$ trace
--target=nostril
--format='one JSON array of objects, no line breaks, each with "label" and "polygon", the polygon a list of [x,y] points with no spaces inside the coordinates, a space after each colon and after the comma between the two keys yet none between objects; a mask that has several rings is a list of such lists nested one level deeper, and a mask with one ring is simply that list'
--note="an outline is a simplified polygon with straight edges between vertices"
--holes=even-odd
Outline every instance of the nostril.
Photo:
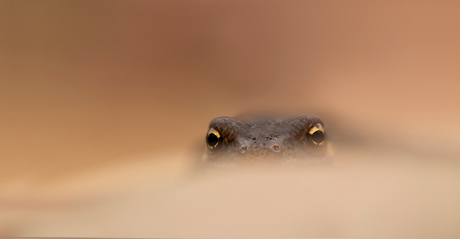
[{"label": "nostril", "polygon": [[247,150],[248,147],[249,146],[245,145],[241,147],[241,153],[245,153]]},{"label": "nostril", "polygon": [[274,144],[272,147],[275,152],[280,152],[280,146],[278,144]]}]

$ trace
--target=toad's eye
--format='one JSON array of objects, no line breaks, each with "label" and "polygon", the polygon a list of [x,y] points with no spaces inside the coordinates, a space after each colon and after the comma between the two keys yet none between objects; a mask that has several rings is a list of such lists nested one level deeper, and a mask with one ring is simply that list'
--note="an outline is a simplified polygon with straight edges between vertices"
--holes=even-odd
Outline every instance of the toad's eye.
[{"label": "toad's eye", "polygon": [[321,123],[318,123],[314,125],[307,131],[306,136],[306,138],[310,145],[314,147],[312,148],[318,149],[322,149],[325,147],[326,143],[326,137],[324,128]]},{"label": "toad's eye", "polygon": [[220,133],[215,129],[211,127],[208,132],[206,137],[206,141],[208,149],[215,149],[220,146],[221,146],[222,142],[222,137]]}]

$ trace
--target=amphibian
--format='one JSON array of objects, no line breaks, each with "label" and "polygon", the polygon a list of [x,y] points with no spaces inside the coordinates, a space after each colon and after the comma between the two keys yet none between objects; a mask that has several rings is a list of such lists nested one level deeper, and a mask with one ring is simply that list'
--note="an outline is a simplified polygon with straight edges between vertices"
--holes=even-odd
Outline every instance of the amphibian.
[{"label": "amphibian", "polygon": [[285,119],[277,117],[258,117],[245,120],[240,120],[229,117],[222,117],[216,118],[210,122],[206,137],[206,150],[203,159],[206,163],[214,165],[230,165],[241,162],[271,161],[284,162],[310,162],[327,161],[328,157],[327,137],[323,122],[320,118],[312,115],[306,115],[297,117]]}]

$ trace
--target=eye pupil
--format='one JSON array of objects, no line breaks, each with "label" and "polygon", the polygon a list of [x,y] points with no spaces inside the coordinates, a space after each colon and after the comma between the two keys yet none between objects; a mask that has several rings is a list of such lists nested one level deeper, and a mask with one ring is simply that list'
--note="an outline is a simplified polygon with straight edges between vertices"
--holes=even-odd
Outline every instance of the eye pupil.
[{"label": "eye pupil", "polygon": [[216,145],[219,141],[219,139],[217,135],[213,133],[211,133],[207,138],[207,144],[212,147],[216,146]]},{"label": "eye pupil", "polygon": [[319,144],[323,142],[324,140],[324,135],[322,131],[318,130],[316,131],[311,135],[311,139],[317,144]]}]

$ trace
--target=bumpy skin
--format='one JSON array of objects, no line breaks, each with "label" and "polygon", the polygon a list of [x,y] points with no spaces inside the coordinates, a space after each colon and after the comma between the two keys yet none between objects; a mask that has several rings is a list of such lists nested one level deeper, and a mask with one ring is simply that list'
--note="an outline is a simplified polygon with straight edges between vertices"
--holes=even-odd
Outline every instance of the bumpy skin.
[{"label": "bumpy skin", "polygon": [[290,119],[272,118],[256,118],[242,121],[228,117],[222,117],[214,119],[210,122],[209,129],[213,128],[218,131],[222,138],[216,147],[207,147],[204,159],[206,163],[216,165],[224,165],[233,164],[239,162],[270,161],[293,162],[310,162],[325,161],[327,158],[327,141],[325,131],[324,134],[324,145],[318,148],[313,145],[309,139],[308,133],[311,128],[319,123],[324,125],[320,118],[312,115],[306,115]]}]

